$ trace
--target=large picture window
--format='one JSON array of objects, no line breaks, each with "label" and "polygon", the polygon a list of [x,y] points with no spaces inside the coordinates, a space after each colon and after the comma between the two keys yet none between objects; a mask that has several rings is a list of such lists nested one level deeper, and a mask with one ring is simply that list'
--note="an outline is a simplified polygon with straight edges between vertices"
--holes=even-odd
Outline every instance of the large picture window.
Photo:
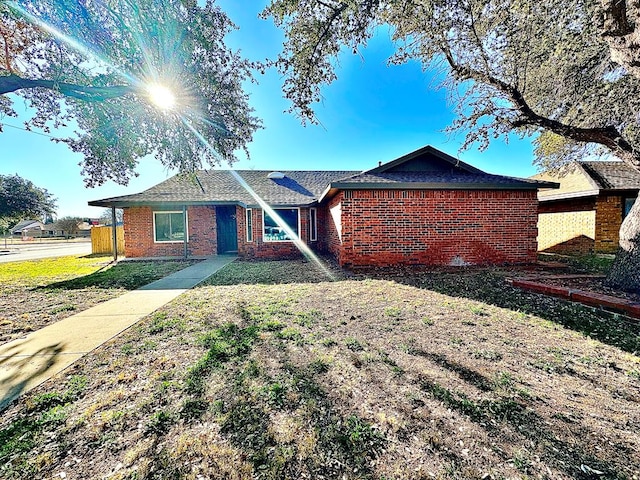
[{"label": "large picture window", "polygon": [[161,242],[184,242],[185,238],[185,219],[182,212],[174,211],[168,211],[164,212],[153,212],[154,228],[154,241],[158,243]]},{"label": "large picture window", "polygon": [[[264,228],[263,235],[264,242],[292,241],[293,240],[282,227],[278,225],[274,219],[267,213],[264,212],[263,221]],[[294,208],[285,209],[283,208],[278,208],[273,210],[295,234],[299,237],[299,208]]]}]

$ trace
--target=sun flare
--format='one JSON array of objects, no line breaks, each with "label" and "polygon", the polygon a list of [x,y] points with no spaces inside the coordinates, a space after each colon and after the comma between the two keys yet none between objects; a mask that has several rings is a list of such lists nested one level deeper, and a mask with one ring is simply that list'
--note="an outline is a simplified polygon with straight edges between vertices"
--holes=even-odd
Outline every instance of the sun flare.
[{"label": "sun flare", "polygon": [[176,98],[173,92],[168,88],[162,85],[156,84],[151,84],[147,89],[151,102],[159,108],[163,110],[171,110],[176,104]]}]

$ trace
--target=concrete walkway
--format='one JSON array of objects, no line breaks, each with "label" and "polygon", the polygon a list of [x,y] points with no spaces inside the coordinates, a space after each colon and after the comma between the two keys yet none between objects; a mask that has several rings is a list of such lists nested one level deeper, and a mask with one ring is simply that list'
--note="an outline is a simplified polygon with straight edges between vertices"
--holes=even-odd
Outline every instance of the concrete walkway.
[{"label": "concrete walkway", "polygon": [[236,256],[216,256],[198,263],[145,286],[66,318],[22,338],[0,346],[0,409],[22,394],[44,382],[99,346],[133,325],[140,320],[204,280],[221,268],[234,260]]}]

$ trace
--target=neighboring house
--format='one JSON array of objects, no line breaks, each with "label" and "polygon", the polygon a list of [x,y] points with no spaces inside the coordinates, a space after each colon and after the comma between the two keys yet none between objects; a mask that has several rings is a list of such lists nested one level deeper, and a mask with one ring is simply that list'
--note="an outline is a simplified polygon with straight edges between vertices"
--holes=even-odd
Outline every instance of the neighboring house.
[{"label": "neighboring house", "polygon": [[[449,265],[511,263],[528,263],[536,261],[537,188],[558,186],[552,183],[489,174],[429,146],[365,172],[345,171],[288,171],[284,172],[211,170],[198,171],[192,178],[175,176],[141,193],[89,202],[92,206],[124,208],[125,253],[126,257],[199,256],[235,252],[244,258],[282,258],[300,254],[291,237],[296,236],[313,250],[332,253],[344,267],[430,264]],[[268,211],[263,210],[261,202],[267,202],[289,227],[280,226]]]},{"label": "neighboring house", "polygon": [[31,234],[40,235],[40,232],[45,228],[44,224],[40,221],[36,220],[22,220],[9,231],[13,235],[17,235],[28,236],[31,232]]},{"label": "neighboring house", "polygon": [[80,221],[75,229],[71,228],[68,221],[62,220],[64,221],[58,221],[45,225],[43,236],[56,237],[91,237],[91,229],[93,225],[90,221]]},{"label": "neighboring house", "polygon": [[538,247],[540,251],[559,253],[615,253],[619,243],[619,232],[622,221],[631,209],[640,188],[640,172],[621,161],[579,161],[564,173],[545,172],[532,177],[533,179],[560,182],[560,188],[556,190],[541,189],[538,195],[539,200]]}]

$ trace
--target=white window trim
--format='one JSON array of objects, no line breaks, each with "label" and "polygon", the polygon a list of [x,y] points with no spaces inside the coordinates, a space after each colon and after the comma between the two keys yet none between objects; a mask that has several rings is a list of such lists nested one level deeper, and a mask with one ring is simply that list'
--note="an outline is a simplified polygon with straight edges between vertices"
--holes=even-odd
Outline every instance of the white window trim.
[{"label": "white window trim", "polygon": [[152,211],[153,227],[153,233],[154,243],[158,244],[177,243],[184,243],[184,240],[156,240],[156,213],[165,214],[169,214],[176,213],[185,215],[185,232],[187,244],[189,242],[188,227],[188,211],[175,210],[167,211],[162,210],[158,211]]},{"label": "white window trim", "polygon": [[[318,219],[317,214],[317,208],[311,207],[309,210],[309,242],[313,242],[317,241],[317,223]],[[313,217],[311,216],[313,211]],[[312,221],[312,217],[314,220],[316,221]]]},{"label": "white window trim", "polygon": [[[245,229],[246,239],[245,239],[247,243],[253,242],[253,230],[252,232],[253,225],[252,208],[248,208],[246,209],[245,220]],[[248,220],[251,219],[250,221]]]},{"label": "white window trim", "polygon": [[[262,213],[262,236],[263,242],[268,243],[292,243],[295,241],[290,239],[280,240],[270,240],[266,239],[264,234],[265,226],[265,211],[263,208]],[[286,208],[288,207],[277,207],[272,209],[277,213],[278,210],[298,210],[298,237],[300,238],[301,227],[300,208],[298,207]]]}]

